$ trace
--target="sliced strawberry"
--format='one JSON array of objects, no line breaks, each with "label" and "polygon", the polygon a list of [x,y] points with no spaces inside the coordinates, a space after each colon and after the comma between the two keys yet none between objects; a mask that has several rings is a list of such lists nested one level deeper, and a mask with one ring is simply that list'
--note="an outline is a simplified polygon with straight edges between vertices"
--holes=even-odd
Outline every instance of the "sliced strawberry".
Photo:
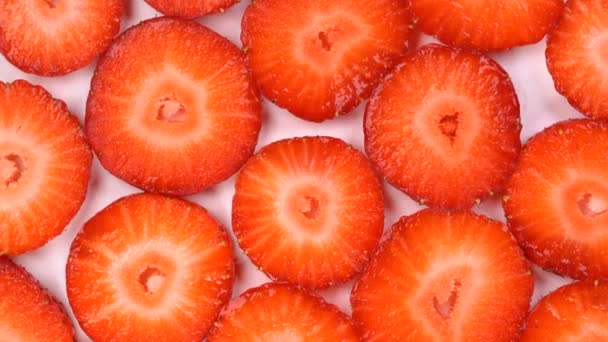
[{"label": "sliced strawberry", "polygon": [[488,51],[506,50],[514,47],[538,42],[547,34],[559,17],[564,7],[563,0],[511,0],[507,1],[485,0],[410,0],[412,15],[417,19],[420,29],[427,34],[433,35],[443,42],[452,46],[469,49]]},{"label": "sliced strawberry", "polygon": [[241,0],[146,0],[146,2],[157,10],[169,16],[172,16],[188,18],[194,18],[199,17],[216,12],[222,12],[229,7],[240,1]]},{"label": "sliced strawberry", "polygon": [[562,287],[542,299],[533,310],[527,320],[527,326],[521,341],[526,342],[549,341],[564,341],[599,342],[608,341],[608,283],[593,281],[584,281],[571,284]]},{"label": "sliced strawberry", "polygon": [[232,341],[236,342],[249,341],[359,341],[359,336],[350,318],[333,305],[326,302],[320,297],[309,291],[283,284],[268,283],[259,287],[250,289],[232,301],[220,316],[208,338],[208,342],[221,341]]},{"label": "sliced strawberry", "polygon": [[554,81],[557,91],[565,96],[571,105],[588,117],[596,119],[608,119],[608,87],[606,81],[608,74],[608,1],[604,0],[569,0],[559,22],[554,30],[549,34],[546,53],[548,67]]},{"label": "sliced strawberry", "polygon": [[321,288],[346,281],[360,271],[378,245],[383,229],[383,196],[381,184],[364,155],[339,139],[326,137],[304,137],[279,141],[262,148],[260,152],[248,161],[236,181],[236,192],[233,200],[232,217],[233,230],[242,249],[257,266],[272,278],[312,288]]},{"label": "sliced strawberry", "polygon": [[64,102],[55,99],[42,87],[34,86],[23,80],[19,80],[9,84],[0,83],[0,254],[18,255],[40,247],[61,233],[66,226],[76,214],[85,198],[92,160],[92,154],[76,117],[70,114]]},{"label": "sliced strawberry", "polygon": [[274,0],[255,0],[246,10],[243,18],[241,39],[246,50],[253,74],[265,95],[277,104],[303,119],[318,122],[351,112],[362,100],[368,98],[382,78],[407,52],[408,30],[407,0],[340,0],[318,0],[296,1]]},{"label": "sliced strawberry", "polygon": [[400,220],[393,226],[391,236],[383,245],[353,289],[351,296],[354,320],[361,326],[366,341],[515,341],[528,311],[534,285],[530,266],[505,226],[499,222],[467,212],[443,212],[427,209]]},{"label": "sliced strawberry", "polygon": [[518,99],[510,79],[504,70],[490,58],[436,45],[428,45],[407,58],[403,65],[382,87],[372,98],[365,112],[365,144],[368,155],[388,181],[420,202],[432,206],[451,208],[468,208],[502,189],[504,183],[512,171],[521,147]]},{"label": "sliced strawberry", "polygon": [[109,46],[113,38],[119,31],[125,4],[124,0],[19,0],[1,0],[0,5],[0,52],[14,65],[25,72],[47,76],[63,75],[88,65]]},{"label": "sliced strawberry", "polygon": [[196,193],[227,179],[241,167],[254,150],[261,124],[261,106],[259,98],[246,67],[243,53],[225,38],[192,21],[170,18],[156,18],[141,23],[128,30],[119,37],[100,61],[94,77],[87,105],[86,133],[103,166],[113,174],[131,184],[145,190],[180,195]]},{"label": "sliced strawberry", "polygon": [[572,120],[555,124],[537,135],[528,142],[522,152],[517,168],[508,183],[503,203],[509,226],[530,260],[543,267],[574,278],[581,279],[590,277],[608,279],[608,209],[608,160],[602,156],[608,155],[608,123],[595,122],[588,120]]},{"label": "sliced strawberry", "polygon": [[139,194],[120,199],[97,214],[87,222],[72,244],[66,270],[68,298],[76,317],[84,331],[95,341],[201,341],[216,319],[221,307],[230,299],[235,267],[230,240],[226,232],[204,209],[193,203],[178,199],[151,194]]}]

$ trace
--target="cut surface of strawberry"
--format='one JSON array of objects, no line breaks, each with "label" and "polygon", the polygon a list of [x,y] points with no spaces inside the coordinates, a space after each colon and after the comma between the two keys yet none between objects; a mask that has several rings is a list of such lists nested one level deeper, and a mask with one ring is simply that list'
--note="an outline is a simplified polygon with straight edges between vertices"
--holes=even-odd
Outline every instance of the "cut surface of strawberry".
[{"label": "cut surface of strawberry", "polygon": [[10,62],[23,71],[44,76],[52,76],[63,75],[88,65],[109,46],[113,38],[119,31],[125,4],[125,0],[33,0],[29,1],[15,0],[0,0],[0,51]]},{"label": "cut surface of strawberry", "polygon": [[608,85],[606,81],[608,77],[608,1],[602,0],[569,0],[562,16],[554,30],[549,34],[546,53],[547,65],[555,83],[556,90],[567,98],[570,104],[585,115],[593,119],[608,119]]},{"label": "cut surface of strawberry", "polygon": [[78,211],[85,198],[92,160],[92,154],[76,117],[70,114],[64,102],[53,98],[44,88],[32,85],[26,81],[18,80],[12,83],[0,83],[0,254],[17,255],[36,249],[61,233]]},{"label": "cut surface of strawberry", "polygon": [[146,2],[157,10],[169,16],[189,18],[194,18],[217,12],[222,12],[227,8],[241,0],[146,0]]},{"label": "cut surface of strawberry", "polygon": [[546,129],[534,137],[525,145],[514,173],[508,182],[503,204],[510,228],[531,261],[549,270],[578,279],[593,278],[608,278],[608,204],[608,160],[602,156],[608,155],[608,124],[581,119],[560,122]]},{"label": "cut surface of strawberry", "polygon": [[302,119],[318,122],[351,112],[362,100],[367,99],[385,74],[396,65],[407,52],[408,30],[409,23],[406,0],[345,0],[339,1],[325,0],[292,1],[276,0],[255,0],[246,10],[243,18],[241,39],[246,50],[252,72],[265,96]]},{"label": "cut surface of strawberry", "polygon": [[235,270],[234,257],[229,236],[225,231],[206,210],[191,202],[154,194],[138,194],[119,199],[97,214],[87,222],[72,244],[66,270],[68,298],[75,315],[84,331],[95,341],[202,341],[216,319],[221,307],[230,299]]},{"label": "cut surface of strawberry", "polygon": [[183,195],[202,191],[228,178],[239,169],[254,150],[261,124],[261,106],[257,92],[245,64],[243,53],[225,38],[193,21],[164,17],[147,20],[131,28],[117,38],[106,54],[101,59],[94,75],[88,100],[85,129],[91,144],[103,166],[116,176],[131,184],[147,191]]},{"label": "cut surface of strawberry", "polygon": [[52,294],[40,286],[37,280],[22,267],[17,265],[5,256],[0,256],[0,340],[5,341],[68,342],[75,342],[73,326],[63,307]]},{"label": "cut surface of strawberry", "polygon": [[504,224],[469,212],[443,212],[427,209],[401,219],[392,227],[392,233],[356,284],[351,295],[354,321],[359,324],[365,341],[516,341],[527,313],[534,286],[530,266]]},{"label": "cut surface of strawberry", "polygon": [[208,342],[232,341],[236,342],[271,341],[283,342],[288,341],[359,341],[358,333],[350,318],[333,305],[326,302],[320,297],[306,290],[284,284],[268,283],[258,287],[250,289],[237,298],[233,299],[223,311],[208,338]]},{"label": "cut surface of strawberry", "polygon": [[494,60],[484,56],[437,45],[427,45],[406,58],[402,67],[380,87],[367,105],[364,121],[366,153],[388,181],[421,203],[436,207],[451,208],[468,208],[497,192],[501,191],[504,183],[512,171],[521,147],[519,105],[516,93],[508,75]]},{"label": "cut surface of strawberry", "polygon": [[236,192],[233,199],[232,218],[233,229],[240,246],[253,263],[272,278],[311,288],[321,288],[344,282],[360,271],[378,245],[383,229],[384,212],[382,187],[369,162],[362,153],[339,139],[326,137],[303,137],[277,141],[263,148],[247,162],[236,181]]},{"label": "cut surface of strawberry", "polygon": [[552,341],[564,341],[599,342],[608,341],[608,283],[595,281],[584,281],[570,284],[562,287],[542,299],[533,310],[527,320],[527,325],[521,340],[523,342]]}]

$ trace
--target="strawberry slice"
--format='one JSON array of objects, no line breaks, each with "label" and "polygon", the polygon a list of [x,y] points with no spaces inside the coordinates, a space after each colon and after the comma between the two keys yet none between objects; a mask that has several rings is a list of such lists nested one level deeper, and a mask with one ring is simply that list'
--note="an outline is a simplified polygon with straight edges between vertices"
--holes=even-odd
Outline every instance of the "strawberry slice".
[{"label": "strawberry slice", "polygon": [[74,329],[62,306],[48,291],[41,287],[37,280],[24,269],[11,261],[8,257],[2,256],[0,260],[0,340],[5,341],[70,342],[75,341],[74,334]]},{"label": "strawberry slice", "polygon": [[457,47],[487,51],[498,51],[538,42],[548,33],[561,14],[564,6],[563,0],[511,0],[507,1],[485,0],[410,0],[412,14],[416,19],[421,30],[428,34],[433,35],[446,44]]},{"label": "strawberry slice", "polygon": [[240,1],[241,0],[146,0],[146,2],[157,10],[168,16],[172,16],[188,18],[194,18],[199,17],[216,12],[222,12],[229,7]]},{"label": "strawberry slice", "polygon": [[253,263],[272,278],[311,288],[322,288],[347,281],[362,269],[372,252],[376,249],[383,230],[383,196],[381,184],[368,161],[362,153],[339,139],[326,137],[305,137],[283,140],[266,146],[247,162],[236,181],[236,192],[233,199],[232,218],[233,230],[240,246]]},{"label": "strawberry slice", "polygon": [[530,266],[505,226],[501,223],[469,212],[445,212],[426,209],[408,217],[403,217],[392,228],[392,233],[354,287],[351,296],[354,318],[364,332],[364,339],[370,341],[515,341],[528,311],[534,285]]},{"label": "strawberry slice", "polygon": [[66,270],[68,298],[75,315],[84,331],[95,341],[202,341],[215,320],[221,308],[230,298],[235,270],[234,257],[229,237],[225,231],[206,210],[188,201],[151,194],[138,194],[119,199],[97,214],[87,222],[72,244]]},{"label": "strawberry slice", "polygon": [[254,150],[261,124],[261,103],[246,66],[243,53],[226,39],[193,21],[164,17],[145,21],[129,29],[119,37],[100,61],[94,76],[88,101],[85,128],[91,144],[103,166],[113,174],[131,184],[148,191],[182,195],[200,192],[228,178],[241,167]]},{"label": "strawberry slice", "polygon": [[608,194],[608,160],[600,156],[608,155],[608,124],[586,120],[572,120],[555,124],[532,138],[523,149],[517,168],[508,183],[503,203],[509,226],[530,260],[545,268],[577,279],[594,278],[608,278]]},{"label": "strawberry slice", "polygon": [[26,81],[20,80],[11,83],[0,83],[0,254],[18,255],[42,246],[61,233],[78,211],[85,198],[92,160],[92,154],[76,117],[69,113],[65,103],[55,99],[42,87],[32,85]]},{"label": "strawberry slice", "polygon": [[246,50],[252,72],[265,95],[274,102],[302,119],[318,122],[351,112],[361,101],[369,97],[384,75],[396,65],[407,52],[408,30],[409,20],[405,0],[337,0],[286,1],[282,0],[255,0],[246,10],[243,18],[241,39]]},{"label": "strawberry slice", "polygon": [[608,2],[604,0],[569,0],[562,16],[555,29],[549,34],[546,53],[548,68],[553,78],[556,90],[567,98],[571,105],[588,117],[595,119],[608,119],[608,89],[606,82],[608,75],[608,15]]},{"label": "strawberry slice", "polygon": [[404,66],[395,73],[370,100],[365,113],[365,144],[368,155],[388,181],[420,202],[432,206],[450,208],[468,208],[502,189],[504,183],[512,171],[521,147],[519,105],[516,93],[509,77],[503,69],[490,58],[437,45],[430,45],[420,49],[417,53],[406,58]]},{"label": "strawberry slice", "polygon": [[207,340],[211,342],[218,341],[311,341],[360,341],[358,334],[350,318],[333,305],[326,302],[320,297],[309,291],[283,284],[268,283],[259,287],[250,289],[237,298],[233,300],[223,312]]},{"label": "strawberry slice", "polygon": [[562,287],[542,299],[528,317],[526,329],[522,337],[522,342],[552,341],[574,341],[597,342],[608,341],[608,283],[595,281],[584,281],[570,284]]},{"label": "strawberry slice", "polygon": [[1,0],[0,5],[0,52],[14,65],[25,72],[46,76],[64,75],[88,65],[109,46],[113,38],[119,31],[121,18],[125,9],[124,0],[18,0]]}]

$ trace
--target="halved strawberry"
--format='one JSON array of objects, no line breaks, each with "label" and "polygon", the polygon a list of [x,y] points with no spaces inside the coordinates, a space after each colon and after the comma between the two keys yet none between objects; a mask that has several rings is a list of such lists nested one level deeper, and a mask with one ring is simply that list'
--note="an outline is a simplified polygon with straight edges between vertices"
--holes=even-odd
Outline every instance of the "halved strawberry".
[{"label": "halved strawberry", "polygon": [[272,278],[311,288],[321,288],[344,282],[360,271],[378,245],[383,229],[383,196],[381,184],[368,161],[363,154],[339,139],[326,137],[304,137],[284,140],[266,146],[247,162],[236,181],[236,192],[233,199],[232,216],[233,230],[240,246],[253,263]]},{"label": "halved strawberry", "polygon": [[25,72],[47,76],[63,75],[88,65],[109,46],[113,38],[119,31],[125,4],[125,0],[32,0],[28,1],[16,0],[1,0],[0,5],[0,52],[14,65]]},{"label": "halved strawberry", "polygon": [[26,270],[12,262],[8,257],[0,256],[0,340],[6,341],[67,342],[75,341],[74,336],[74,329],[62,306],[52,295],[39,285],[38,281],[31,276]]},{"label": "halved strawberry", "polygon": [[165,17],[144,21],[120,35],[100,61],[94,76],[88,101],[85,127],[87,135],[103,166],[113,174],[131,184],[148,191],[180,195],[196,193],[228,178],[241,167],[254,150],[261,124],[261,106],[259,97],[246,67],[243,53],[225,38],[192,21]]},{"label": "halved strawberry", "polygon": [[504,183],[512,171],[521,147],[519,105],[516,93],[508,75],[497,63],[488,57],[437,45],[428,45],[405,59],[404,66],[396,71],[392,78],[388,79],[370,101],[365,111],[365,144],[368,155],[388,181],[420,202],[431,206],[451,208],[468,208],[502,189]]},{"label": "halved strawberry", "polygon": [[215,12],[222,11],[240,1],[241,0],[146,0],[146,2],[157,10],[169,16],[172,16],[188,18],[194,18],[203,16]]},{"label": "halved strawberry", "polygon": [[558,24],[549,34],[546,53],[548,68],[555,83],[556,90],[567,98],[571,105],[588,117],[595,119],[608,119],[608,87],[606,81],[608,74],[608,1],[604,0],[569,0]]},{"label": "halved strawberry", "polygon": [[306,290],[284,284],[269,283],[248,290],[230,303],[220,316],[208,338],[209,342],[222,341],[329,341],[359,341],[358,333],[350,318],[333,305],[326,302],[320,297]]},{"label": "halved strawberry", "polygon": [[55,99],[42,87],[32,85],[26,81],[20,80],[11,83],[0,83],[0,254],[18,255],[40,247],[61,233],[78,211],[85,198],[92,160],[92,154],[76,117],[70,114],[64,102]]},{"label": "halved strawberry", "polygon": [[354,320],[361,326],[366,341],[514,341],[519,335],[521,326],[527,314],[534,286],[530,266],[505,226],[499,222],[467,212],[443,212],[427,209],[399,220],[392,228],[392,233],[354,287],[351,296]]},{"label": "halved strawberry", "polygon": [[566,341],[599,342],[608,341],[608,283],[595,281],[584,281],[570,284],[562,287],[542,299],[528,317],[526,329],[523,334],[521,341],[526,342],[551,341]]},{"label": "halved strawberry", "polygon": [[95,341],[202,341],[215,320],[221,308],[230,298],[235,270],[234,257],[229,237],[225,231],[206,210],[191,202],[152,194],[139,194],[119,199],[89,220],[72,244],[66,270],[68,298],[75,315],[84,331]]},{"label": "halved strawberry", "polygon": [[511,0],[507,1],[485,0],[410,0],[412,14],[416,19],[421,30],[427,34],[434,35],[443,42],[452,46],[463,48],[490,51],[506,50],[514,47],[538,42],[547,34],[559,17],[564,7],[563,0]]},{"label": "halved strawberry", "polygon": [[318,122],[351,112],[361,101],[369,97],[382,78],[407,53],[408,27],[409,22],[405,0],[318,0],[296,1],[274,0],[255,0],[246,10],[243,18],[241,39],[246,50],[252,72],[266,97],[302,119]]},{"label": "halved strawberry", "polygon": [[510,228],[530,260],[545,268],[577,279],[594,278],[608,278],[608,202],[608,160],[602,156],[608,155],[608,123],[596,122],[589,120],[572,120],[558,123],[546,129],[531,139],[523,149],[518,165],[507,186],[503,204]]}]

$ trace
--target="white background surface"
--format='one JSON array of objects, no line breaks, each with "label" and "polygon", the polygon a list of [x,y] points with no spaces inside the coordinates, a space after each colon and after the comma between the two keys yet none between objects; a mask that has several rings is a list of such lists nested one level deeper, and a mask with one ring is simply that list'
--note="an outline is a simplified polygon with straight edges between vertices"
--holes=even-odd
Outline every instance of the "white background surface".
[{"label": "white background surface", "polygon": [[[517,48],[509,52],[492,55],[507,71],[511,76],[520,100],[523,129],[522,141],[526,141],[533,135],[552,123],[569,118],[582,117],[554,89],[552,81],[545,64],[545,41],[535,45]],[[14,259],[24,266],[63,303],[70,314],[65,285],[65,266],[71,242],[84,223],[97,212],[118,198],[139,191],[116,178],[102,169],[99,163],[94,160],[88,195],[80,211],[63,234],[45,246],[31,253]],[[327,135],[341,138],[363,151],[363,110],[365,103],[350,114],[322,124],[311,123],[300,120],[265,100],[265,115],[257,149],[273,141],[293,136],[316,135]],[[56,97],[66,102],[71,112],[79,117],[83,124],[85,105],[94,64],[64,77],[48,78],[25,74],[10,64],[0,55],[0,81],[11,81],[24,78],[34,84],[42,85]],[[234,192],[234,177],[204,193],[188,197],[206,208],[230,231],[231,200]],[[240,48],[240,18],[249,1],[245,0],[224,12],[197,21],[224,35]],[[401,216],[422,209],[419,205],[391,186],[385,183],[385,227],[389,227]],[[237,249],[239,270],[233,294],[237,296],[249,287],[260,285],[268,280],[265,275],[255,269],[246,257]],[[536,286],[533,303],[567,280],[534,267]],[[142,0],[132,0],[127,17],[123,18],[123,30],[145,19],[160,15]],[[350,314],[349,297],[352,281],[344,285],[319,292],[329,301],[336,304]],[[498,196],[473,209],[478,212],[504,222],[503,214]],[[90,341],[77,326],[78,341]],[[431,42],[431,38],[423,37],[422,42]]]}]

